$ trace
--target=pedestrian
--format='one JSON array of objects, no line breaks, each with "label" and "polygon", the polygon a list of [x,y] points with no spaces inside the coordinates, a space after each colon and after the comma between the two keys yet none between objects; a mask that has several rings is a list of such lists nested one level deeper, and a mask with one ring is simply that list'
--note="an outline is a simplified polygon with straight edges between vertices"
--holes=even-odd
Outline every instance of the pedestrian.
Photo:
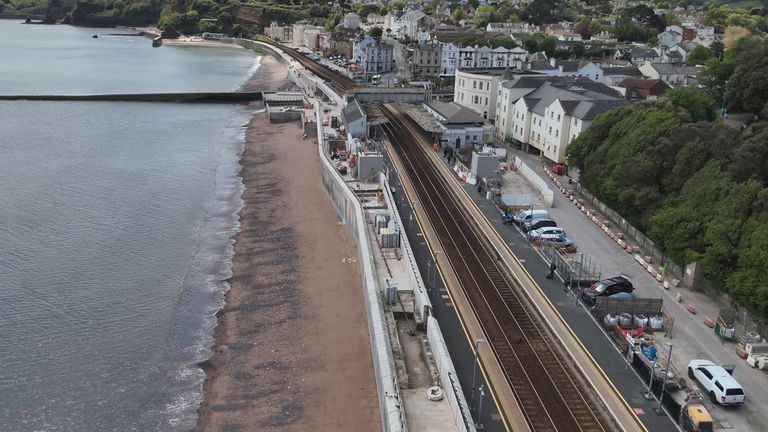
[{"label": "pedestrian", "polygon": [[546,276],[547,279],[553,279],[556,268],[556,264],[555,264],[554,260],[550,263],[549,272]]},{"label": "pedestrian", "polygon": [[482,184],[479,182],[478,181],[477,188],[478,194],[482,195]]}]

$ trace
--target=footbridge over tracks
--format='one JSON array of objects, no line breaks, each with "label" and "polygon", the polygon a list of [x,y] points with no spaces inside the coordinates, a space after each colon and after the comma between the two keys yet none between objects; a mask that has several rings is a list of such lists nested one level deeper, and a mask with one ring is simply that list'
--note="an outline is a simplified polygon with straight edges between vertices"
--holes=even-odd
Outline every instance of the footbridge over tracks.
[{"label": "footbridge over tracks", "polygon": [[0,95],[0,100],[14,100],[49,101],[110,101],[133,102],[164,102],[187,103],[245,103],[255,101],[261,101],[263,98],[263,92],[203,92],[199,93],[151,93],[129,94],[106,94],[84,95]]},{"label": "footbridge over tracks", "polygon": [[372,87],[357,87],[348,91],[347,96],[356,98],[358,102],[365,103],[377,102],[382,103],[418,103],[425,102],[427,94],[425,89],[421,88],[397,87],[392,88]]}]

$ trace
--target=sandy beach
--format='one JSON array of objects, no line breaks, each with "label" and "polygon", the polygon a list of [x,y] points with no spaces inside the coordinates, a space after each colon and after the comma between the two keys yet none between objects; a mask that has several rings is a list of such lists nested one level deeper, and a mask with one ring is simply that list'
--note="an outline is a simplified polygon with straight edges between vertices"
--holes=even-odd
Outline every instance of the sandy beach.
[{"label": "sandy beach", "polygon": [[[244,207],[240,211],[241,230],[235,237],[233,273],[224,309],[220,312],[215,336],[214,357],[203,365],[207,375],[196,431],[370,431],[381,429],[358,263],[348,261],[357,256],[355,244],[321,188],[319,158],[313,132],[303,141],[300,123],[269,124],[265,113],[254,115],[247,129],[245,150],[241,157]],[[275,59],[264,57],[260,68],[244,89],[261,89],[283,87],[288,73]]]}]

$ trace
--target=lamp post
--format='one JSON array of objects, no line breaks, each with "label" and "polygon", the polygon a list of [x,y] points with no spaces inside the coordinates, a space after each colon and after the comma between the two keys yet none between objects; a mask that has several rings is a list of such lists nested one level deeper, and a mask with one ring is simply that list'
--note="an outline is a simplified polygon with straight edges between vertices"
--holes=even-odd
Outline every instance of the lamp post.
[{"label": "lamp post", "polygon": [[662,403],[663,398],[669,370],[673,345],[671,342],[666,342],[668,349],[668,356],[663,378],[661,391],[658,403],[656,410],[657,414],[663,414]]},{"label": "lamp post", "polygon": [[480,343],[486,343],[485,339],[479,338],[475,340],[474,352],[474,356],[473,371],[471,391],[471,401],[473,406],[475,392],[476,374],[477,367],[478,361],[478,351]]},{"label": "lamp post", "polygon": [[653,398],[652,389],[652,385],[654,374],[655,367],[657,358],[656,360],[655,358],[651,366],[650,372],[650,376],[648,384],[648,391],[644,396],[644,398],[648,400],[652,400]]},{"label": "lamp post", "polygon": [[481,421],[482,409],[482,405],[483,399],[485,395],[484,390],[484,386],[480,384],[479,390],[480,394],[479,405],[476,416],[477,421],[476,421],[475,425],[476,429],[480,430],[484,429],[484,426]]}]

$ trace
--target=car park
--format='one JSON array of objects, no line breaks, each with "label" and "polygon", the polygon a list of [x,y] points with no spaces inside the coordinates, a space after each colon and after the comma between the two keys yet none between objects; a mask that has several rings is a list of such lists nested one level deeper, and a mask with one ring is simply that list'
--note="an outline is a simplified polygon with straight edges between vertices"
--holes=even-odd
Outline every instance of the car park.
[{"label": "car park", "polygon": [[723,405],[740,405],[744,403],[745,399],[745,395],[742,387],[724,367],[716,365],[708,360],[696,359],[689,362],[688,369],[688,377],[699,382],[704,391],[709,395],[711,402]]},{"label": "car park", "polygon": [[554,226],[556,227],[544,227],[533,230],[527,234],[531,237],[548,238],[559,237],[563,237],[567,234],[564,229]]},{"label": "car park", "polygon": [[626,277],[621,276],[610,278],[599,281],[583,291],[581,297],[584,302],[590,304],[590,305],[595,303],[595,298],[601,296],[611,296],[620,292],[629,293],[633,292],[634,288],[631,282]]},{"label": "car park", "polygon": [[523,231],[527,233],[534,230],[541,228],[548,227],[556,227],[557,223],[552,219],[544,218],[539,219],[534,219],[524,223],[523,226]]}]

